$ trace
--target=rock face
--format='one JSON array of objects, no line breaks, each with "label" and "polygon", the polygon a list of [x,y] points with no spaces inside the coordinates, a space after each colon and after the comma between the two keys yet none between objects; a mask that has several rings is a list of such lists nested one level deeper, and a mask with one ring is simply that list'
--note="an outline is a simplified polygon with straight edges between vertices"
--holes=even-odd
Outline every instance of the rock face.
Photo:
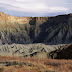
[{"label": "rock face", "polygon": [[60,45],[47,45],[40,43],[36,44],[28,44],[24,45],[20,44],[15,44],[7,45],[9,44],[1,45],[0,46],[0,55],[3,56],[11,56],[14,57],[12,56],[25,57],[31,57],[44,58],[53,58],[50,54],[50,52],[57,50],[64,46],[65,45],[58,44]]},{"label": "rock face", "polygon": [[41,43],[37,43],[35,44],[22,44],[24,45],[20,44],[15,44],[7,45],[9,44],[1,45],[0,46],[0,56],[5,56],[16,57],[14,56],[23,57],[33,57],[43,59],[43,58],[54,59],[72,59],[72,53],[71,55],[72,51],[72,44],[65,44],[51,45],[46,45]]},{"label": "rock face", "polygon": [[60,44],[71,43],[72,41],[72,14],[65,15],[61,15],[53,17],[15,17],[7,15],[2,12],[0,12],[0,44],[2,41],[2,44],[13,44],[11,43],[22,44],[37,43],[53,44]]}]

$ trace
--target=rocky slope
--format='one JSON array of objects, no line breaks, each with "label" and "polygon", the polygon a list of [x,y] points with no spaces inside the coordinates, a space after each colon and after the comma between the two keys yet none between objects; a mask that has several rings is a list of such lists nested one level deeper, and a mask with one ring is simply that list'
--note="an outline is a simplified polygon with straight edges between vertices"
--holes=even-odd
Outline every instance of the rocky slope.
[{"label": "rocky slope", "polygon": [[7,44],[5,43],[10,44],[14,43],[19,44],[25,44],[34,43],[38,43],[53,44],[60,44],[71,43],[72,41],[72,14],[65,15],[61,15],[53,17],[15,17],[7,15],[2,12],[0,12],[0,44]]},{"label": "rocky slope", "polygon": [[7,45],[9,44],[1,45],[0,46],[0,56],[4,56],[17,57],[29,57],[30,58],[31,57],[41,59],[47,58],[45,59],[49,58],[47,59],[72,59],[72,53],[71,55],[72,51],[72,44],[65,44],[51,45],[47,45],[40,43],[36,43],[38,44],[24,44],[26,45],[19,44],[15,44]]},{"label": "rocky slope", "polygon": [[56,45],[47,45],[40,43],[36,44],[28,44],[24,45],[20,44],[15,44],[7,45],[9,44],[1,45],[0,48],[0,56],[9,56],[14,57],[12,56],[25,57],[31,57],[44,58],[55,58],[58,56],[54,54],[53,53],[53,57],[50,53],[51,52],[57,50],[66,45],[60,45],[62,44]]}]

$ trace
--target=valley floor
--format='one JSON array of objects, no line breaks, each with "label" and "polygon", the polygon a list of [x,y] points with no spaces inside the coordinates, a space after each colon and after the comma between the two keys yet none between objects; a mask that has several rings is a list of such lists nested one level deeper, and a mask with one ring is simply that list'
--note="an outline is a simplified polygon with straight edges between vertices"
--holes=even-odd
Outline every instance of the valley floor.
[{"label": "valley floor", "polygon": [[72,60],[65,60],[61,59],[63,60],[49,59],[43,59],[31,58],[27,58],[15,57],[11,57],[7,56],[9,57],[4,56],[0,56],[0,72],[72,72]]}]

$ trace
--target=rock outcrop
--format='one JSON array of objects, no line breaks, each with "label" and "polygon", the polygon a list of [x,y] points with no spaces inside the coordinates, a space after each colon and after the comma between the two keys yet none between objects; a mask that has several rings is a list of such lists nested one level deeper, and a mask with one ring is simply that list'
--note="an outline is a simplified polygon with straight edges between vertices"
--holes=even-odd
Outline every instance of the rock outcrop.
[{"label": "rock outcrop", "polygon": [[0,55],[3,56],[10,56],[14,57],[12,56],[25,57],[31,57],[44,58],[52,58],[52,55],[51,57],[50,52],[54,51],[58,49],[59,49],[65,45],[58,44],[60,45],[47,45],[40,43],[36,44],[28,44],[24,45],[20,44],[14,44],[10,45],[6,44],[4,45],[0,45]]},{"label": "rock outcrop", "polygon": [[15,44],[7,45],[9,44],[1,45],[0,46],[0,56],[4,56],[17,57],[31,57],[43,59],[45,58],[52,59],[72,59],[72,44],[65,44],[51,45],[46,45],[41,43],[37,43],[35,44]]},{"label": "rock outcrop", "polygon": [[0,12],[0,40],[1,40],[0,42],[2,42],[2,44],[10,44],[14,43],[19,44],[23,44],[38,43],[53,44],[63,44],[72,43],[72,14],[65,15],[61,15],[53,17],[15,17],[8,15],[7,15],[2,12]]}]

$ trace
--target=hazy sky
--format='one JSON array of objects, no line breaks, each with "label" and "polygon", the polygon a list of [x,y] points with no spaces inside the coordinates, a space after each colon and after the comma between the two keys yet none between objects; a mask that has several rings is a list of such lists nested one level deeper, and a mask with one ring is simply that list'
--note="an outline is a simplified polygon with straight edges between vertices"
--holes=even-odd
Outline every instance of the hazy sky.
[{"label": "hazy sky", "polygon": [[63,14],[71,13],[72,11],[72,0],[0,0],[0,11],[5,12],[3,13],[9,14],[13,16],[52,16],[56,15]]}]

